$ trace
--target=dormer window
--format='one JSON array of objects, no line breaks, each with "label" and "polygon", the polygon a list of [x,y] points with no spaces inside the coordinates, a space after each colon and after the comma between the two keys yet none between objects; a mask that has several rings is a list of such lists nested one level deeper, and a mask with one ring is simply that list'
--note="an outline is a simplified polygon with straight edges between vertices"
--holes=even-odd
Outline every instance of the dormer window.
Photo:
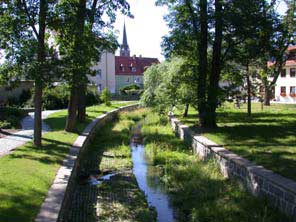
[{"label": "dormer window", "polygon": [[136,67],[132,67],[132,72],[136,72]]},{"label": "dormer window", "polygon": [[120,64],[120,70],[123,71],[124,71],[124,67],[123,64]]}]

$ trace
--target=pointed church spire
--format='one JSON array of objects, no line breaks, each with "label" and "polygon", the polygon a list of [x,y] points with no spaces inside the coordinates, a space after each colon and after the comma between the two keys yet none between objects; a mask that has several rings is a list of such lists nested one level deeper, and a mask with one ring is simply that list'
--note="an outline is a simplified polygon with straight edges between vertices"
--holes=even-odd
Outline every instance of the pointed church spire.
[{"label": "pointed church spire", "polygon": [[123,34],[123,41],[121,46],[120,47],[120,56],[128,56],[129,58],[130,54],[130,50],[127,42],[127,38],[126,29],[125,23],[124,21]]}]

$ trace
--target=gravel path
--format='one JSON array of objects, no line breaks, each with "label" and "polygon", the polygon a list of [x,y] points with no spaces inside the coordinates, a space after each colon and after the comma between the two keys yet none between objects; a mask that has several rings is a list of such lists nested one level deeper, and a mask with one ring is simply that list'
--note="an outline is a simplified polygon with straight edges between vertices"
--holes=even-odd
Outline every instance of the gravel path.
[{"label": "gravel path", "polygon": [[[0,139],[0,157],[1,157],[8,154],[15,149],[20,146],[33,139],[34,130],[34,113],[30,112],[28,116],[21,120],[22,130]],[[60,110],[50,110],[46,111],[43,111],[42,114],[42,119],[48,118],[47,117],[51,114],[56,112]],[[50,131],[50,129],[48,125],[43,121],[42,126],[42,133]]]}]

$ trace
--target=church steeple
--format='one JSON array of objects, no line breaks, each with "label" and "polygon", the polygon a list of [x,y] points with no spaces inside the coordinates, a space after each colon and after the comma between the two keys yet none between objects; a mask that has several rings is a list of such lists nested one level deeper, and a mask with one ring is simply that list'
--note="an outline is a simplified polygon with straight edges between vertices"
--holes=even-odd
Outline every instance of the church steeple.
[{"label": "church steeple", "polygon": [[127,41],[127,37],[125,23],[124,21],[123,36],[123,41],[121,46],[120,47],[120,56],[125,56],[129,57],[130,55],[130,51]]}]

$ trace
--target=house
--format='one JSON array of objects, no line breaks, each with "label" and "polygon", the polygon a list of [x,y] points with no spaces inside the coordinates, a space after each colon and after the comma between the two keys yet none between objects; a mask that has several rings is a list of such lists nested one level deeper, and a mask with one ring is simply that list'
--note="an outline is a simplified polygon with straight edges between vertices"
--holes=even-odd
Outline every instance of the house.
[{"label": "house", "polygon": [[279,102],[292,103],[296,103],[296,46],[289,46],[287,52],[287,59],[285,63],[284,67],[280,75],[277,80],[274,90],[274,100]]},{"label": "house", "polygon": [[116,88],[116,92],[119,92],[120,88],[132,84],[136,84],[140,86],[141,87],[143,87],[143,74],[146,69],[153,64],[159,63],[159,60],[156,58],[146,58],[141,56],[130,56],[130,51],[129,46],[127,41],[127,37],[125,24],[124,23],[123,36],[123,41],[120,47],[120,56],[115,56],[115,72]]},{"label": "house", "polygon": [[111,93],[115,93],[116,89],[115,76],[115,53],[111,52],[104,51],[101,55],[99,60],[97,64],[94,65],[91,69],[95,71],[97,75],[93,76],[87,75],[90,85],[95,85],[98,91],[99,92],[100,92],[105,88],[107,87],[110,91]]}]

